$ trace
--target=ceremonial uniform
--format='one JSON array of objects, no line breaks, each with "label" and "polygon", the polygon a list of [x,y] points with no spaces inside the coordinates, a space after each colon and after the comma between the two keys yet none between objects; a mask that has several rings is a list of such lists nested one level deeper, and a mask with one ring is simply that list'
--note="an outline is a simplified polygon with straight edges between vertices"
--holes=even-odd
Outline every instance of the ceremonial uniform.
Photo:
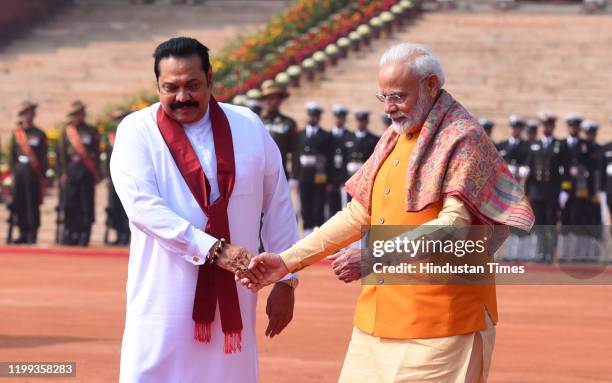
[{"label": "ceremonial uniform", "polygon": [[586,120],[581,123],[581,128],[585,134],[587,146],[587,151],[589,155],[587,185],[589,195],[588,204],[589,212],[586,214],[588,227],[586,233],[588,240],[588,249],[585,260],[597,260],[605,251],[601,242],[602,236],[602,226],[603,222],[602,207],[600,201],[600,194],[602,190],[602,165],[603,161],[602,154],[602,146],[596,142],[596,137],[598,126],[596,122],[591,120]]},{"label": "ceremonial uniform", "polygon": [[[525,126],[524,120],[517,116],[513,115],[509,117],[509,123],[512,130],[512,135],[506,140],[495,145],[499,153],[506,162],[510,174],[516,179],[518,183],[524,187],[525,183],[525,179],[528,172],[526,164],[530,149],[529,144],[521,138],[522,131]],[[530,235],[522,230],[511,228],[510,230],[511,234],[505,244],[504,259],[509,260],[534,260],[536,256],[535,246]]]},{"label": "ceremonial uniform", "polygon": [[[126,213],[120,200],[110,176],[109,175],[108,189],[107,226],[107,230],[110,229],[115,230],[116,234],[116,240],[111,244],[118,245],[128,245],[130,240],[130,232],[129,221]],[[106,148],[107,168],[107,174],[110,174],[110,159],[111,159],[116,137],[116,132],[113,131],[108,134],[108,140]]]},{"label": "ceremonial uniform", "polygon": [[480,125],[481,126],[487,135],[487,136],[491,137],[492,131],[494,127],[495,124],[491,120],[487,118],[482,117],[478,119],[479,126]]},{"label": "ceremonial uniform", "polygon": [[351,141],[347,141],[348,153],[347,171],[350,177],[355,173],[372,154],[377,143],[378,143],[379,137],[367,131],[356,131],[353,136]]},{"label": "ceremonial uniform", "polygon": [[[59,142],[59,162],[58,172],[60,179],[65,180],[62,191],[63,195],[64,229],[63,238],[63,244],[85,246],[89,244],[92,224],[95,220],[95,211],[94,202],[95,186],[99,178],[100,165],[99,161],[100,139],[96,128],[83,122],[77,125],[69,124],[63,129]],[[73,111],[69,114],[74,114],[78,109],[85,110],[81,103],[73,103]]]},{"label": "ceremonial uniform", "polygon": [[[296,178],[299,182],[299,188],[301,211],[303,222],[303,228],[307,232],[322,224],[324,220],[324,212],[325,194],[333,164],[332,147],[332,135],[317,125],[308,125],[298,134],[298,146],[293,168],[297,170]],[[322,109],[316,105],[309,105],[308,110],[309,115],[313,113],[320,116]]]},{"label": "ceremonial uniform", "polygon": [[[358,122],[363,122],[363,124],[360,128],[356,129],[354,134],[351,138],[351,141],[347,142],[348,152],[348,156],[347,171],[349,176],[353,175],[373,153],[377,143],[378,143],[379,137],[369,132],[367,125],[369,114],[367,111],[357,111],[354,116]],[[383,119],[383,123],[389,122],[390,127],[390,122]],[[383,117],[388,116],[383,113]]]},{"label": "ceremonial uniform", "polygon": [[601,147],[601,164],[600,162],[601,170],[600,172],[601,176],[601,190],[605,193],[608,210],[611,216],[612,214],[612,142],[609,142]]},{"label": "ceremonial uniform", "polygon": [[590,195],[588,180],[590,175],[589,169],[592,167],[591,156],[587,142],[580,138],[571,136],[560,142],[562,147],[568,152],[568,170],[564,177],[561,189],[568,193],[568,198],[566,203],[562,210],[562,216],[561,221],[563,226],[569,226],[568,231],[574,231],[576,225],[586,225],[588,222],[585,212],[587,212]]},{"label": "ceremonial uniform", "polygon": [[538,252],[543,261],[552,261],[556,247],[556,224],[558,219],[559,205],[558,201],[564,172],[568,165],[569,156],[566,145],[551,136],[537,140],[531,144],[526,164],[530,170],[526,180],[525,189],[526,194],[530,201],[535,214],[536,234],[538,238]]},{"label": "ceremonial uniform", "polygon": [[[13,180],[12,198],[11,207],[15,222],[20,231],[20,237],[12,243],[36,243],[38,229],[40,225],[40,205],[43,199],[45,174],[48,166],[47,155],[48,147],[46,134],[35,125],[25,129],[20,127],[15,130],[11,138],[9,164]],[[37,104],[28,104],[23,107],[19,114],[35,109]]]},{"label": "ceremonial uniform", "polygon": [[332,131],[332,139],[333,165],[330,174],[330,185],[328,194],[329,216],[333,215],[342,209],[342,189],[344,184],[348,179],[347,165],[349,157],[348,153],[349,149],[347,145],[353,140],[354,134],[343,128],[334,127]]},{"label": "ceremonial uniform", "polygon": [[342,209],[343,206],[346,202],[346,198],[343,198],[343,187],[349,176],[346,169],[348,160],[348,149],[347,144],[352,140],[353,134],[347,130],[344,124],[349,109],[341,105],[333,105],[332,111],[337,120],[337,125],[333,127],[331,132],[332,142],[332,151],[333,155],[328,188],[327,192],[328,216],[332,216]]},{"label": "ceremonial uniform", "polygon": [[528,120],[527,122],[526,120],[525,135],[525,141],[530,145],[536,141],[537,140],[538,122],[537,120]]},{"label": "ceremonial uniform", "polygon": [[511,174],[520,182],[522,177],[519,174],[520,167],[526,164],[530,149],[529,144],[520,138],[509,137],[511,138],[496,145],[497,149],[508,165],[508,168]]},{"label": "ceremonial uniform", "polygon": [[270,134],[280,150],[282,161],[287,178],[292,178],[293,172],[291,159],[295,156],[297,144],[297,126],[295,121],[291,118],[281,113],[278,113],[273,116],[261,118],[267,130]]},{"label": "ceremonial uniform", "polygon": [[570,135],[561,143],[566,147],[569,154],[568,166],[562,183],[561,202],[562,206],[561,221],[561,235],[559,259],[563,261],[572,260],[586,260],[589,256],[590,240],[591,232],[589,226],[593,219],[589,216],[592,211],[593,190],[589,186],[589,180],[595,173],[596,167],[593,162],[588,143],[579,137],[580,127],[583,121],[582,117],[576,114],[571,114],[566,119]]}]

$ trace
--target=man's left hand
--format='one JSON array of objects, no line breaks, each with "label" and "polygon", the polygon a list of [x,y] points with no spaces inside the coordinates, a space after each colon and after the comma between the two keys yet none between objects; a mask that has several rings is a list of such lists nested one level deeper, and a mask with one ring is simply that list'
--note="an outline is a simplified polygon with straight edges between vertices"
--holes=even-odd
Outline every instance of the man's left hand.
[{"label": "man's left hand", "polygon": [[281,333],[284,329],[292,320],[294,307],[294,289],[286,284],[281,282],[274,285],[268,297],[266,311],[269,319],[269,323],[266,330],[265,335],[271,338]]},{"label": "man's left hand", "polygon": [[354,281],[361,278],[361,257],[362,259],[361,249],[350,248],[342,250],[326,258],[332,262],[332,269],[339,279],[347,283]]}]

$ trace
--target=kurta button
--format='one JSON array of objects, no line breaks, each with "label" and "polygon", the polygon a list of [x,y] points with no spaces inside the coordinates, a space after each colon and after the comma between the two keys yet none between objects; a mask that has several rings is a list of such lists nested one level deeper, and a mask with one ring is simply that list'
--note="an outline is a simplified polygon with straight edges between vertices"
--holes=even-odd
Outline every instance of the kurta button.
[{"label": "kurta button", "polygon": [[379,220],[379,224],[384,224],[385,221],[383,217],[382,216]]},{"label": "kurta button", "polygon": [[201,259],[197,256],[193,256],[192,260],[194,261],[192,262],[198,263],[200,260]]},{"label": "kurta button", "polygon": [[393,159],[393,166],[397,166],[399,164],[399,160],[395,159],[394,161]]},{"label": "kurta button", "polygon": [[390,190],[387,186],[384,190],[384,194],[388,195],[390,192]]},{"label": "kurta button", "polygon": [[379,284],[383,284],[384,282],[384,278],[379,276],[378,278],[377,276],[377,283]]}]

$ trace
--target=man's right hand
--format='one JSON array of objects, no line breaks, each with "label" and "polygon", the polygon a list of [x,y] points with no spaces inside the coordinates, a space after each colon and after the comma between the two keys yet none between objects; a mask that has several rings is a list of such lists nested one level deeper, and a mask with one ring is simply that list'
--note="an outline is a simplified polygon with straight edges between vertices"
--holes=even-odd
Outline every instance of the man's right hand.
[{"label": "man's right hand", "polygon": [[[255,275],[256,279],[248,275],[246,277],[240,278],[240,282],[254,292],[258,291],[262,288],[279,280],[286,275],[289,271],[280,255],[272,253],[263,253],[252,258],[249,267],[249,274]],[[258,278],[258,272],[262,276]]]},{"label": "man's right hand", "polygon": [[249,269],[250,262],[252,257],[250,253],[246,248],[239,246],[228,244],[223,247],[223,248],[216,262],[217,266],[242,277],[244,272],[244,276],[255,281],[262,279],[264,277],[261,271],[257,268]]}]

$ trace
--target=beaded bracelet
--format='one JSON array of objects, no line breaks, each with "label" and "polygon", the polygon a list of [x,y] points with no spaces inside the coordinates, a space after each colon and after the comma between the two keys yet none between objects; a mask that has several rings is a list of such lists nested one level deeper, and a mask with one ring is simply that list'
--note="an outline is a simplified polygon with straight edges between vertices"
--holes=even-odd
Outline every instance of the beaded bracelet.
[{"label": "beaded bracelet", "polygon": [[222,237],[214,246],[213,250],[209,252],[209,253],[206,258],[206,263],[210,263],[212,264],[216,263],[217,260],[226,244],[226,240]]}]

